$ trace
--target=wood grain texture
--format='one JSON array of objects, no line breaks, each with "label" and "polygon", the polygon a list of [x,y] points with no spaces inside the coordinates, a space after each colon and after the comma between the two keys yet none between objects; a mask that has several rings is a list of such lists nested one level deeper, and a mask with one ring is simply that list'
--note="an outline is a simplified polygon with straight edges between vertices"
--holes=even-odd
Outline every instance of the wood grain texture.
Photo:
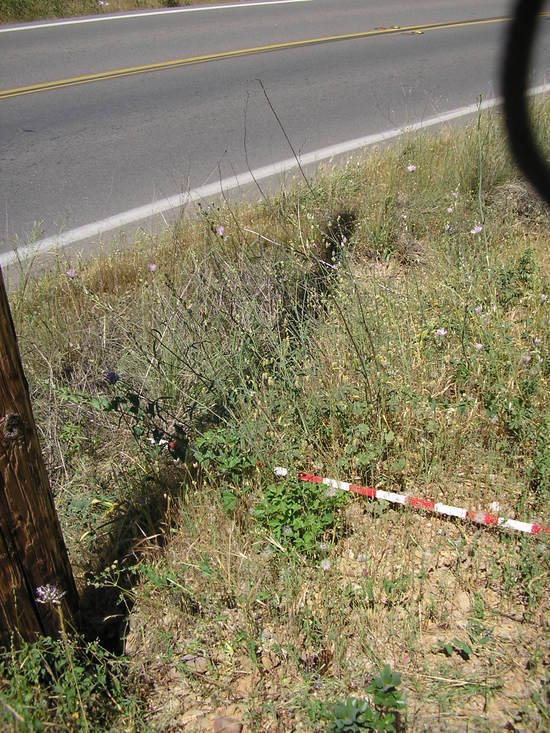
[{"label": "wood grain texture", "polygon": [[66,619],[70,621],[77,611],[78,598],[73,576],[52,496],[34,421],[27,382],[24,375],[15,332],[3,279],[0,268],[0,642],[6,644],[14,630],[28,641],[41,634],[57,635],[58,631],[58,615],[56,610],[35,600],[37,587],[50,584],[65,592],[62,608]]}]

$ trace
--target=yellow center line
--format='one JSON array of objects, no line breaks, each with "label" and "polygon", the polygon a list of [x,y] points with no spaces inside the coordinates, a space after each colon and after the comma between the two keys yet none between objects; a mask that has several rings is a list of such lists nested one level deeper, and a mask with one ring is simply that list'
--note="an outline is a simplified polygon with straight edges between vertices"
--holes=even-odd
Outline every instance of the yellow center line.
[{"label": "yellow center line", "polygon": [[[170,69],[196,64],[281,50],[305,47],[340,41],[363,39],[373,37],[403,33],[461,28],[466,27],[511,22],[511,17],[495,17],[484,19],[434,23],[429,24],[402,26],[393,26],[389,28],[378,28],[367,31],[292,41],[214,53],[149,64],[111,70],[103,72],[68,78],[9,89],[0,90],[0,100],[46,91],[105,80]],[[541,13],[541,16],[550,16],[550,11]]]}]

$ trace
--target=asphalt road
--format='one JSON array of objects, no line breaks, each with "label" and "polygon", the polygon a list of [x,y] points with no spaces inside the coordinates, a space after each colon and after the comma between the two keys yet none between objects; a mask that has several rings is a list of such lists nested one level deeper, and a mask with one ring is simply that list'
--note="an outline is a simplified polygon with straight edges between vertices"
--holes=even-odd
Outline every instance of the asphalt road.
[{"label": "asphalt road", "polygon": [[[412,34],[401,32],[276,50],[121,77],[1,98],[2,91],[125,68],[298,40],[362,32],[384,27],[489,19],[509,15],[510,3],[503,0],[388,0],[384,3],[367,0],[309,0],[300,2],[157,14],[67,25],[37,24],[27,30],[0,31],[0,253],[40,238],[82,226],[219,179],[289,158],[292,154],[259,85],[261,79],[295,149],[303,153],[433,116],[498,94],[498,65],[506,22],[464,24]],[[531,83],[544,83],[550,42],[550,19],[543,19]],[[248,164],[242,141],[246,129]]]}]

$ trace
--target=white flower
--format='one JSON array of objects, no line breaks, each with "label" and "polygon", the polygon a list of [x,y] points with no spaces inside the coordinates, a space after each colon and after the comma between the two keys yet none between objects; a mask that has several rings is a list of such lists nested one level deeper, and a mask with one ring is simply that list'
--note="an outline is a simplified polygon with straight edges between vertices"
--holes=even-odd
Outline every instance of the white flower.
[{"label": "white flower", "polygon": [[327,542],[326,542],[322,541],[324,542],[320,542],[318,546],[320,551],[323,552],[328,552],[330,548],[330,544]]},{"label": "white flower", "polygon": [[474,348],[478,351],[482,351],[484,348],[483,344],[479,343],[475,343],[477,344],[474,344]]},{"label": "white flower", "polygon": [[363,563],[367,561],[367,554],[365,553],[359,553],[357,557],[357,561]]},{"label": "white flower", "polygon": [[479,224],[476,224],[471,230],[470,234],[476,235],[481,233],[483,229],[483,226]]},{"label": "white flower", "polygon": [[332,565],[331,561],[328,559],[323,559],[320,564],[321,569],[325,572],[329,571],[331,569]]},{"label": "white flower", "polygon": [[447,335],[447,331],[446,329],[441,327],[436,330],[436,336],[441,340],[443,340]]},{"label": "white flower", "polygon": [[415,166],[417,165],[411,164],[407,166],[407,171],[412,172],[416,171],[417,167]]},{"label": "white flower", "polygon": [[540,296],[540,302],[543,303],[547,302],[548,299],[548,295],[544,293],[543,292]]},{"label": "white flower", "polygon": [[451,214],[453,211],[453,207],[451,206],[447,208],[447,213]]}]

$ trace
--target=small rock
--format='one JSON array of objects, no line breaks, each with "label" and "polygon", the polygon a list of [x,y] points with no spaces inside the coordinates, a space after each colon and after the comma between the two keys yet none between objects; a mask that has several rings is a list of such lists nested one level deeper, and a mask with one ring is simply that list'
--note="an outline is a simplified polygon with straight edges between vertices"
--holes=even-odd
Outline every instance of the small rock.
[{"label": "small rock", "polygon": [[232,691],[234,696],[239,699],[247,698],[254,688],[254,680],[252,675],[247,675],[240,677],[233,687]]},{"label": "small rock", "polygon": [[455,606],[462,614],[466,615],[470,612],[471,606],[470,598],[468,594],[464,591],[459,591],[455,599]]},{"label": "small rock", "polygon": [[224,716],[219,716],[214,720],[213,729],[214,733],[242,733],[243,725],[236,719]]},{"label": "small rock", "polygon": [[272,652],[264,652],[261,658],[263,669],[267,672],[269,672],[275,668],[280,665],[280,660],[277,655]]},{"label": "small rock", "polygon": [[184,659],[185,665],[188,670],[197,674],[205,674],[209,669],[209,664],[207,660],[203,657],[196,655],[185,655]]}]

